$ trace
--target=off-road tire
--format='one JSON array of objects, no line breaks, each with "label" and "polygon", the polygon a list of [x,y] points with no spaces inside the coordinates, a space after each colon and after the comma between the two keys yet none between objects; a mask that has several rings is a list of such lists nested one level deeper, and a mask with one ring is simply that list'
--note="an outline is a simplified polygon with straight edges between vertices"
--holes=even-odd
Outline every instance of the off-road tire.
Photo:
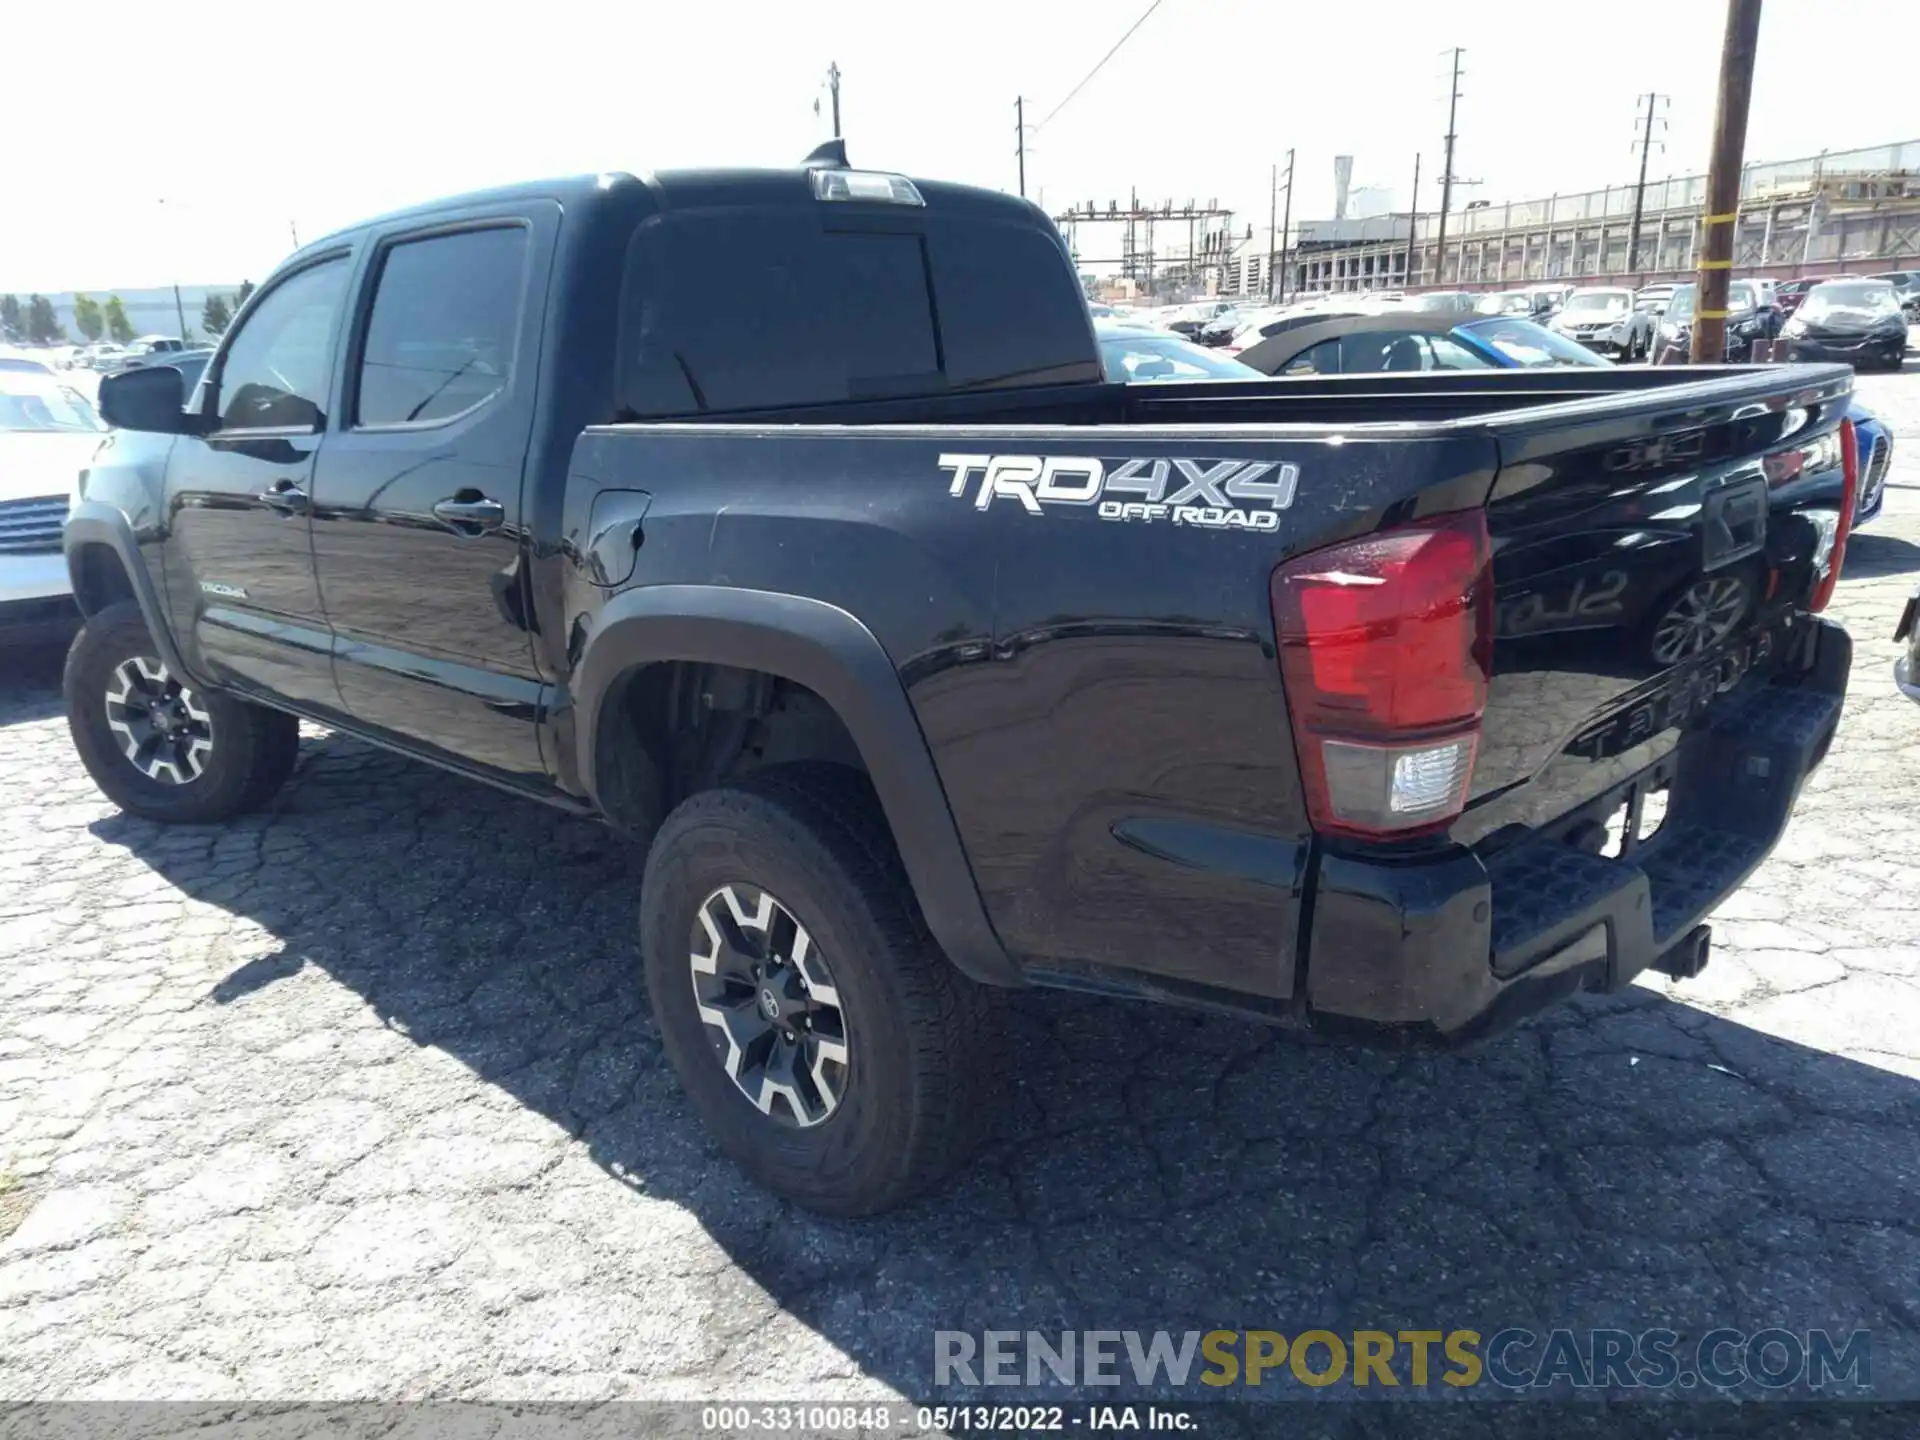
[{"label": "off-road tire", "polygon": [[[1002,1078],[997,1003],[991,991],[965,977],[939,952],[924,923],[877,799],[865,777],[842,766],[777,766],[687,799],[670,814],[652,842],[643,880],[641,923],[645,978],[662,1042],[693,1106],[726,1154],[756,1183],[815,1212],[842,1217],[874,1214],[894,1207],[944,1178],[971,1153],[999,1111],[994,1099]],[[728,885],[748,885],[774,896],[805,929],[828,965],[845,1019],[849,1054],[843,1096],[827,1118],[802,1129],[761,1111],[729,1074],[698,1011],[689,957],[702,902]]]},{"label": "off-road tire", "polygon": [[293,716],[195,685],[195,701],[211,717],[212,743],[202,771],[188,783],[171,783],[146,775],[127,757],[108,721],[106,699],[117,667],[133,659],[159,655],[137,603],[127,600],[108,606],[89,618],[73,641],[64,666],[63,685],[69,729],[82,764],[101,791],[124,812],[164,823],[216,823],[259,807],[281,787],[297,760],[298,722]]}]

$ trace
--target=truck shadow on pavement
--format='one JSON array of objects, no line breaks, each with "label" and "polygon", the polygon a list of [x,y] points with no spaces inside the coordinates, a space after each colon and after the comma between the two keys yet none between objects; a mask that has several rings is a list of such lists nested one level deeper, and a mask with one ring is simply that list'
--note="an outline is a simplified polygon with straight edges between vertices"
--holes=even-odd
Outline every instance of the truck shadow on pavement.
[{"label": "truck shadow on pavement", "polygon": [[[92,826],[187,893],[260,927],[207,997],[223,1014],[196,1030],[209,1068],[317,1026],[385,1026],[459,1061],[469,1075],[574,1136],[609,1177],[586,1243],[622,1232],[619,1210],[651,1197],[683,1208],[732,1263],[699,1280],[730,1331],[711,1366],[714,1394],[766,1382],[768,1346],[807,1351],[802,1326],[911,1397],[932,1398],[935,1330],[1479,1329],[1662,1325],[1696,1338],[1710,1327],[1872,1330],[1876,1383],[1920,1385],[1914,1336],[1920,1328],[1920,1085],[1895,1073],[1760,1033],[1643,990],[1584,1000],[1467,1054],[1436,1057],[1340,1049],[1249,1024],[1061,995],[1018,995],[1009,1000],[1011,1099],[991,1148],[942,1192],[863,1224],[819,1221],[752,1188],[717,1154],[683,1102],[644,1005],[635,939],[640,857],[597,827],[334,736],[307,739],[298,772],[272,812],[219,829],[171,829],[116,816]],[[1818,993],[1802,997],[1820,1043],[1874,1045],[1819,1009]],[[315,1093],[296,1058],[276,1068],[291,1096]],[[630,1290],[643,1306],[658,1279],[634,1273]],[[538,1185],[529,1198],[490,1197],[537,1212]],[[314,969],[372,1009],[348,1004]],[[845,1363],[819,1354],[819,1376]]]}]

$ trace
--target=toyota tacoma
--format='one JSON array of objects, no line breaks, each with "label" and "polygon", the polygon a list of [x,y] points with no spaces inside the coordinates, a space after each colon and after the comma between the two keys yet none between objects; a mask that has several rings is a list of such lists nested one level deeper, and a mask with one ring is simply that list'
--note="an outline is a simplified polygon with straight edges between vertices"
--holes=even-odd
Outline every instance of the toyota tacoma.
[{"label": "toyota tacoma", "polygon": [[1708,914],[1767,854],[1835,731],[1851,656],[1846,632],[1820,616],[1841,570],[1858,471],[1844,366],[1391,374],[1112,385],[1072,260],[1042,211],[1009,195],[854,168],[830,145],[793,170],[608,174],[473,194],[370,221],[302,248],[253,294],[195,385],[159,367],[105,379],[100,404],[140,461],[91,465],[64,535],[84,624],[64,671],[71,736],[92,779],[122,810],[158,821],[211,824],[266,803],[293,769],[301,717],[607,824],[644,845],[634,941],[663,1044],[695,1109],[750,1177],[809,1207],[846,1215],[884,1210],[943,1175],[994,1118],[996,994],[1041,985],[1190,1005],[1389,1044],[1459,1045],[1562,998],[1704,964]]}]

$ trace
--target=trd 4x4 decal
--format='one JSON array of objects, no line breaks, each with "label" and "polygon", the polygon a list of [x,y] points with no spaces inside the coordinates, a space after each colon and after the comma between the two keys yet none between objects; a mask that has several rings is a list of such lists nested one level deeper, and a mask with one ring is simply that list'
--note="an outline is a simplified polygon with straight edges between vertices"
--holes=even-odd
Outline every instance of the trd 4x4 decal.
[{"label": "trd 4x4 decal", "polygon": [[1185,525],[1216,529],[1278,530],[1279,512],[1292,505],[1299,468],[1290,462],[1201,459],[1175,457],[1110,459],[1086,456],[941,454],[938,468],[951,472],[949,495],[963,499],[972,484],[975,509],[985,511],[997,500],[1012,500],[1033,516],[1045,515],[1050,507],[1093,507],[1101,520]]}]

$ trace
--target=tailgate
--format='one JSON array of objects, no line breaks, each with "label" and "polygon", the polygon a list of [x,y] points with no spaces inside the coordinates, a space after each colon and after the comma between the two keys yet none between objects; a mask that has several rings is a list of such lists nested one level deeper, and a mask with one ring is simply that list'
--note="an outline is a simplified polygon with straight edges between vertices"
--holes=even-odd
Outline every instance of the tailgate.
[{"label": "tailgate", "polygon": [[1487,505],[1495,587],[1493,670],[1469,807],[1453,833],[1469,844],[1506,827],[1548,825],[1670,755],[1687,733],[1706,724],[1715,698],[1780,665],[1813,590],[1835,507],[1839,423],[1851,389],[1851,372],[1839,366],[1762,367],[1658,392],[1548,407],[1480,421],[1494,429],[1502,463]]}]

